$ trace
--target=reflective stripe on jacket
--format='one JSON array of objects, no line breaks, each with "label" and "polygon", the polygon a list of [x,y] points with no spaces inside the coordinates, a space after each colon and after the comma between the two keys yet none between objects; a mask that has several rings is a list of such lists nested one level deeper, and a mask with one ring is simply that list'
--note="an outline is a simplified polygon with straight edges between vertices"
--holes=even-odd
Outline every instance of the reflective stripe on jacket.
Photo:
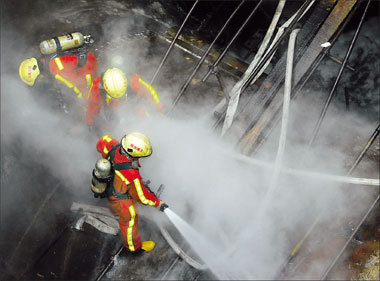
[{"label": "reflective stripe on jacket", "polygon": [[[138,169],[126,169],[124,170],[115,171],[115,175],[113,184],[116,191],[122,193],[128,192],[132,199],[141,203],[145,205],[155,206],[159,206],[160,200],[152,193],[148,191],[143,182]],[[102,154],[103,158],[107,156],[112,147],[119,144],[119,142],[107,135],[99,139],[97,143],[97,151]],[[129,162],[133,160],[126,156],[121,154],[118,148],[115,153],[114,162],[117,163]]]}]

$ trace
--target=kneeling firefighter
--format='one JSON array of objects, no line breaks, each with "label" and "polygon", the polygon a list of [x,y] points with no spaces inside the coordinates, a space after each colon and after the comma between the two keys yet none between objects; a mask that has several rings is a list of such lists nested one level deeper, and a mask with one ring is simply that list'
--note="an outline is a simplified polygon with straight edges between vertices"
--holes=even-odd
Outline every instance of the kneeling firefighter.
[{"label": "kneeling firefighter", "polygon": [[45,78],[49,79],[54,78],[60,84],[70,89],[78,98],[82,98],[83,94],[90,85],[92,81],[91,79],[97,75],[97,70],[98,66],[96,58],[93,51],[89,47],[87,39],[91,36],[83,36],[80,32],[75,32],[49,40],[43,41],[40,46],[41,54],[46,55],[42,57],[33,57],[25,60],[20,64],[19,71],[19,75],[22,81],[29,86],[33,86],[41,80]]},{"label": "kneeling firefighter", "polygon": [[91,188],[94,193],[95,197],[107,197],[110,210],[115,215],[119,216],[119,225],[121,232],[122,238],[125,248],[131,252],[135,252],[144,251],[148,252],[152,250],[155,245],[154,241],[141,241],[138,229],[138,215],[137,202],[155,207],[162,211],[169,206],[158,198],[157,199],[156,195],[145,186],[139,172],[140,165],[139,158],[150,156],[152,152],[150,141],[146,136],[138,132],[134,132],[123,137],[120,143],[106,134],[97,141],[97,151],[102,154],[103,159],[98,161],[93,172],[93,178]]},{"label": "kneeling firefighter", "polygon": [[[51,99],[54,98],[59,100],[61,104],[61,108],[67,113],[67,109],[75,110],[71,112],[78,114],[79,119],[82,114],[87,102],[86,98],[91,86],[93,78],[97,76],[98,65],[96,56],[88,44],[94,42],[89,40],[90,36],[83,36],[80,32],[75,32],[49,40],[43,41],[40,46],[42,56],[37,56],[24,60],[19,67],[19,75],[22,81],[29,86],[35,88],[45,98]],[[48,97],[43,93],[52,92]],[[72,96],[78,97],[72,100]]]}]

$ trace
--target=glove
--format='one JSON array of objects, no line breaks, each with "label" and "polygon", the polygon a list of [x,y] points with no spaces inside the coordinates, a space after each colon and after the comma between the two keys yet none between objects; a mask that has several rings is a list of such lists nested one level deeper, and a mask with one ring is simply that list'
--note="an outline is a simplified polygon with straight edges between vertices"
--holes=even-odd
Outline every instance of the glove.
[{"label": "glove", "polygon": [[156,208],[158,209],[162,212],[164,212],[165,209],[169,207],[164,201],[160,201],[160,203],[158,207]]}]

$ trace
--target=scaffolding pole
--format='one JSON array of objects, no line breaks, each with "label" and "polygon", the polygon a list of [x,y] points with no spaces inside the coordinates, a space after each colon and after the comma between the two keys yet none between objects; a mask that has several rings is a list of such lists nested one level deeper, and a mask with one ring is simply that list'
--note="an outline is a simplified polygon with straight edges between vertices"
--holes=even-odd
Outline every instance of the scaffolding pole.
[{"label": "scaffolding pole", "polygon": [[312,145],[319,131],[322,122],[326,114],[329,105],[337,87],[349,58],[360,31],[371,0],[368,0],[360,21],[353,37],[342,64],[337,77],[326,101],[323,109],[318,120],[313,132],[311,139],[309,143],[309,147]]},{"label": "scaffolding pole", "polygon": [[189,85],[198,70],[199,69],[214,45],[216,41],[224,30],[233,17],[243,4],[246,0],[242,0],[227,20],[213,41],[205,52],[184,84],[177,95],[174,100],[171,108],[168,112],[169,115],[173,110],[181,97]]},{"label": "scaffolding pole", "polygon": [[213,73],[220,62],[224,57],[230,47],[235,40],[244,28],[251,18],[256,12],[258,8],[259,8],[263,1],[264,0],[259,0],[261,1],[257,4],[248,17],[235,34],[226,47],[223,51],[219,56],[215,62],[210,66],[209,70],[206,74],[201,81],[204,82],[206,82],[211,73]]},{"label": "scaffolding pole", "polygon": [[359,156],[358,156],[350,170],[349,169],[348,175],[351,175],[354,170],[370,147],[375,140],[378,135],[379,135],[380,129],[380,124],[379,124],[372,135],[371,136],[363,150],[361,152]]},{"label": "scaffolding pole", "polygon": [[192,7],[185,18],[182,24],[178,30],[175,36],[170,44],[159,65],[152,78],[150,83],[151,85],[154,83],[155,79],[160,71],[173,47],[181,32],[184,26],[191,14],[197,4],[198,4],[199,0],[196,0]]},{"label": "scaffolding pole", "polygon": [[[273,55],[279,45],[286,37],[291,31],[294,26],[303,15],[306,10],[310,7],[314,0],[309,0],[305,2],[298,11],[295,17],[293,18],[284,32],[271,47],[260,61],[248,76],[246,80],[241,85],[240,95],[246,90],[253,80],[266,64]],[[215,123],[213,128],[216,128],[226,116],[228,107],[223,111],[223,112]],[[235,115],[232,121],[240,114],[240,111],[239,114]]]}]

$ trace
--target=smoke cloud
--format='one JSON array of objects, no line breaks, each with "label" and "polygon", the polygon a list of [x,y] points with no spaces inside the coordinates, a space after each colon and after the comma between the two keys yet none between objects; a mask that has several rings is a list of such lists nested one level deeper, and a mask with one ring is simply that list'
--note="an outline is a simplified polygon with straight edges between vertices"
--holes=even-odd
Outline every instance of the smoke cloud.
[{"label": "smoke cloud", "polygon": [[[179,104],[174,119],[151,111],[149,118],[141,119],[136,114],[135,108],[136,98],[130,92],[128,102],[118,109],[113,122],[102,125],[100,131],[117,139],[129,132],[140,131],[149,137],[153,146],[153,156],[141,160],[143,179],[150,179],[154,186],[164,183],[166,188],[162,198],[176,214],[182,217],[209,242],[210,253],[221,253],[217,258],[204,252],[200,258],[223,276],[230,279],[273,279],[289,253],[318,215],[322,214],[324,221],[332,224],[347,217],[356,217],[364,212],[376,191],[373,187],[353,187],[321,180],[297,177],[281,174],[274,195],[263,204],[273,171],[265,167],[249,165],[234,158],[236,141],[221,139],[211,129],[209,112],[220,97],[214,92],[200,92],[199,88],[193,86],[186,93],[185,102]],[[29,161],[43,166],[49,174],[61,181],[73,196],[74,201],[92,201],[92,196],[89,187],[93,166],[100,156],[95,149],[97,136],[88,130],[84,123],[67,114],[54,110],[47,100],[39,96],[18,79],[17,69],[20,62],[39,46],[28,46],[20,32],[10,28],[4,33],[2,28],[1,123],[1,147],[11,147],[15,142],[19,151],[31,151],[33,156]],[[350,77],[343,80],[344,87],[356,87],[361,93],[368,89],[363,100],[370,100],[364,104],[359,102],[360,106],[371,105],[371,115],[363,114],[367,107],[347,112],[342,104],[341,90],[336,94],[340,97],[330,107],[315,144],[309,151],[307,144],[329,88],[329,83],[317,89],[312,87],[305,89],[302,97],[291,103],[290,120],[283,167],[316,171],[329,174],[344,175],[357,155],[358,150],[352,152],[352,147],[363,146],[377,125],[378,107],[378,72],[369,70],[368,82],[359,85],[356,78],[350,85]],[[127,73],[129,78],[132,73],[140,74],[149,82],[164,52],[154,53],[157,47],[146,40],[146,36],[132,37],[141,31],[136,29],[136,19],[130,12],[124,12],[125,6],[116,3],[114,13],[122,15],[102,23],[102,37],[98,38],[99,72],[111,67],[119,67]],[[175,65],[175,61],[183,61],[183,54],[178,50],[174,50],[157,83],[156,88],[164,105],[168,108],[192,67],[186,62]],[[368,34],[373,21],[368,21],[362,29],[367,31],[360,35],[370,39],[359,39],[357,48],[350,62],[356,66],[376,67],[367,61],[368,55],[360,53],[368,51],[371,57],[375,47],[379,45],[379,38]],[[254,157],[273,163],[277,150],[280,126],[277,126],[271,136]],[[331,70],[331,62],[327,62],[319,71],[323,81],[330,81],[338,71]],[[371,162],[364,162],[363,166],[371,170],[359,169],[356,174],[373,177],[379,167]],[[316,263],[308,274],[320,273],[327,264]],[[191,241],[195,250],[202,246],[195,241]],[[142,29],[146,28],[146,21],[137,23]],[[2,192],[13,193],[8,186]],[[264,214],[258,220],[259,210]],[[13,49],[16,41],[19,47]],[[4,216],[13,216],[6,212]]]}]

